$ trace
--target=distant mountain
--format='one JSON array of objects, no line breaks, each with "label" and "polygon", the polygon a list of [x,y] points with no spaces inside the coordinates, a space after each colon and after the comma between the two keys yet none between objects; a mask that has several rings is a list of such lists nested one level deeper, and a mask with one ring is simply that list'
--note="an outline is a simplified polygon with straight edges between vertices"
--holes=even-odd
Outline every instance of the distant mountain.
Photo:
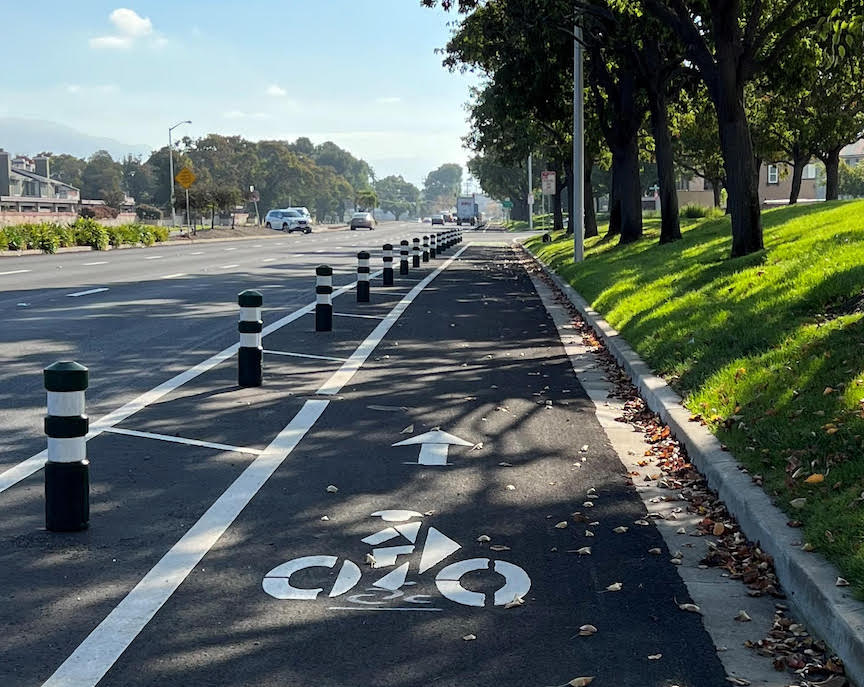
[{"label": "distant mountain", "polygon": [[126,144],[111,138],[88,135],[65,125],[50,121],[31,119],[0,117],[0,148],[12,153],[32,156],[41,152],[64,153],[80,157],[87,157],[98,150],[106,150],[116,159],[121,158],[128,154],[139,155],[149,155],[152,146]]}]

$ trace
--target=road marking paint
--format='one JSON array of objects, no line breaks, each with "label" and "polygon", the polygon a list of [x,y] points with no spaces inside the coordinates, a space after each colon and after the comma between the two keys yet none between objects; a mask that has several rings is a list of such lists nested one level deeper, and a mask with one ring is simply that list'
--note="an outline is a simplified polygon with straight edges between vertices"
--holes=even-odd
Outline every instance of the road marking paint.
[{"label": "road marking paint", "polygon": [[190,255],[202,255],[206,254],[202,251],[198,251],[194,252],[191,252]]},{"label": "road marking paint", "polygon": [[273,441],[240,475],[185,534],[87,637],[43,685],[43,687],[95,686],[217,541],[308,432],[329,405],[329,401],[311,400],[305,402],[303,407]]},{"label": "road marking paint", "polygon": [[108,291],[110,288],[97,288],[84,291],[67,294],[66,293],[67,297],[78,297]]},{"label": "road marking paint", "polygon": [[421,444],[418,464],[440,466],[447,465],[449,445],[472,446],[472,443],[440,430],[435,430],[392,444],[393,447]]},{"label": "road marking paint", "polygon": [[166,275],[160,278],[165,279],[171,279],[186,276],[186,273],[176,273],[174,274]]},{"label": "road marking paint", "polygon": [[[192,367],[178,374],[135,398],[91,424],[87,439],[91,439],[157,401],[181,386],[203,374],[237,353],[239,343],[235,343]],[[47,458],[47,450],[44,450],[0,473],[0,494],[43,468]],[[262,337],[274,332],[315,310],[315,301],[264,327]],[[355,281],[334,290],[333,298],[349,292],[357,285]],[[381,271],[370,276],[374,278],[380,276]]]},{"label": "road marking paint", "polygon": [[219,267],[222,269],[226,269],[235,268],[239,266],[238,264],[228,264],[230,265],[225,265]]},{"label": "road marking paint", "polygon": [[238,249],[235,247],[230,247],[222,249],[225,251],[233,251]]},{"label": "road marking paint", "polygon": [[157,256],[149,256],[145,257],[146,260],[150,260],[159,259],[163,258],[165,256],[159,255],[155,255]]},{"label": "road marking paint", "polygon": [[93,262],[83,263],[84,266],[92,266],[108,264],[110,262],[108,261],[97,261]]},{"label": "road marking paint", "polygon": [[[334,373],[328,381],[318,389],[316,393],[324,395],[335,395],[349,382],[392,327],[407,308],[426,286],[459,257],[471,244],[467,243],[461,249],[427,276],[412,289],[409,294],[401,299],[384,319],[360,345],[338,371]],[[380,271],[373,276],[379,276]]]},{"label": "road marking paint", "polygon": [[21,269],[19,270],[14,270],[10,271],[0,272],[0,276],[18,274],[30,272],[32,270],[26,269]]},{"label": "road marking paint", "polygon": [[251,247],[260,248],[264,246],[261,244],[255,244]]},{"label": "road marking paint", "polygon": [[203,441],[175,436],[120,428],[112,427],[104,430],[105,432],[164,441],[183,444],[256,455],[262,454],[263,450],[245,447],[240,447],[218,443]]},{"label": "road marking paint", "polygon": [[264,349],[263,353],[277,355],[299,357],[313,359],[341,362],[345,362],[348,358],[343,358],[326,356],[291,352],[278,351],[266,349]]},{"label": "road marking paint", "polygon": [[278,260],[275,258],[270,257],[272,258],[265,258],[264,257],[263,262],[270,262]]},{"label": "road marking paint", "polygon": [[391,608],[383,607],[374,607],[370,606],[368,607],[328,607],[328,610],[338,610],[383,611],[408,611],[431,612],[439,612],[444,610],[440,608],[420,607],[415,608],[409,607],[395,607]]},{"label": "road marking paint", "polygon": [[285,286],[282,284],[267,284],[257,287],[260,288],[281,288]]},{"label": "road marking paint", "polygon": [[362,314],[346,313],[333,313],[334,316],[357,318],[382,320],[386,318],[383,316],[378,316]]}]

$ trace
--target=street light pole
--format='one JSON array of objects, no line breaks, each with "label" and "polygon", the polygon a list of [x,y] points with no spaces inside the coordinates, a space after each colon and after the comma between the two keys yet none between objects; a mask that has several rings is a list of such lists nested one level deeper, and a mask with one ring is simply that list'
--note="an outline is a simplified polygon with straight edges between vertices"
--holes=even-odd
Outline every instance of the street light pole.
[{"label": "street light pole", "polygon": [[191,120],[185,120],[176,124],[168,129],[169,151],[169,171],[170,177],[169,181],[170,195],[170,203],[172,218],[172,227],[176,227],[176,219],[174,185],[173,147],[172,138],[172,130],[183,124],[191,124]]},{"label": "street light pole", "polygon": [[574,264],[584,261],[584,202],[593,202],[593,199],[584,199],[584,176],[585,172],[584,157],[584,101],[582,38],[582,27],[577,23],[574,29],[574,85],[573,108],[573,152],[572,169],[573,173],[571,219],[574,238]]},{"label": "street light pole", "polygon": [[527,167],[528,165],[528,198],[527,196],[528,203],[529,225],[529,231],[533,231],[533,195],[532,160],[532,154],[529,152]]}]

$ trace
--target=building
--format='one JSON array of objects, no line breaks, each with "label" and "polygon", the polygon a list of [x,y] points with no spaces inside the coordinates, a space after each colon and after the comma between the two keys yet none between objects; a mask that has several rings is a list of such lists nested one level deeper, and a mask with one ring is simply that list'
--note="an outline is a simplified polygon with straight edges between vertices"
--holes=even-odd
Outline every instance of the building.
[{"label": "building", "polygon": [[80,190],[50,177],[50,157],[37,157],[33,159],[21,156],[12,159],[10,153],[0,150],[0,212],[41,213],[77,213],[80,201]]},{"label": "building", "polygon": [[[792,167],[783,161],[778,163],[764,164],[759,168],[759,196],[763,206],[772,206],[788,204],[792,183]],[[814,159],[804,167],[798,201],[803,203],[820,201],[825,199],[825,190],[824,183],[819,180],[818,168]]]}]

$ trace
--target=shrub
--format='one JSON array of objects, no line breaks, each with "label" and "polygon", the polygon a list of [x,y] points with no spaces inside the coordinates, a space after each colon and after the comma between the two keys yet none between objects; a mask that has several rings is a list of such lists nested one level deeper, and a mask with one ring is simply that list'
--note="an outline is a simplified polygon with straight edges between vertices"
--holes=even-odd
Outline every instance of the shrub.
[{"label": "shrub", "polygon": [[79,218],[73,225],[75,233],[77,245],[85,245],[90,246],[96,250],[107,250],[109,243],[109,236],[106,228],[91,218]]},{"label": "shrub", "polygon": [[135,209],[135,213],[139,220],[158,220],[162,218],[162,211],[157,207],[145,204],[138,204]]},{"label": "shrub", "polygon": [[95,205],[80,208],[79,214],[82,218],[89,219],[115,219],[119,214],[119,210],[105,205]]},{"label": "shrub", "polygon": [[156,242],[163,242],[168,240],[170,236],[170,230],[166,227],[154,226],[149,228],[152,233],[154,234]]},{"label": "shrub", "polygon": [[16,251],[24,250],[26,247],[26,242],[24,232],[21,226],[16,226],[7,226],[4,230],[5,249]]},{"label": "shrub", "polygon": [[682,207],[679,212],[681,217],[692,219],[703,218],[707,216],[710,208],[695,204],[689,204]]}]

